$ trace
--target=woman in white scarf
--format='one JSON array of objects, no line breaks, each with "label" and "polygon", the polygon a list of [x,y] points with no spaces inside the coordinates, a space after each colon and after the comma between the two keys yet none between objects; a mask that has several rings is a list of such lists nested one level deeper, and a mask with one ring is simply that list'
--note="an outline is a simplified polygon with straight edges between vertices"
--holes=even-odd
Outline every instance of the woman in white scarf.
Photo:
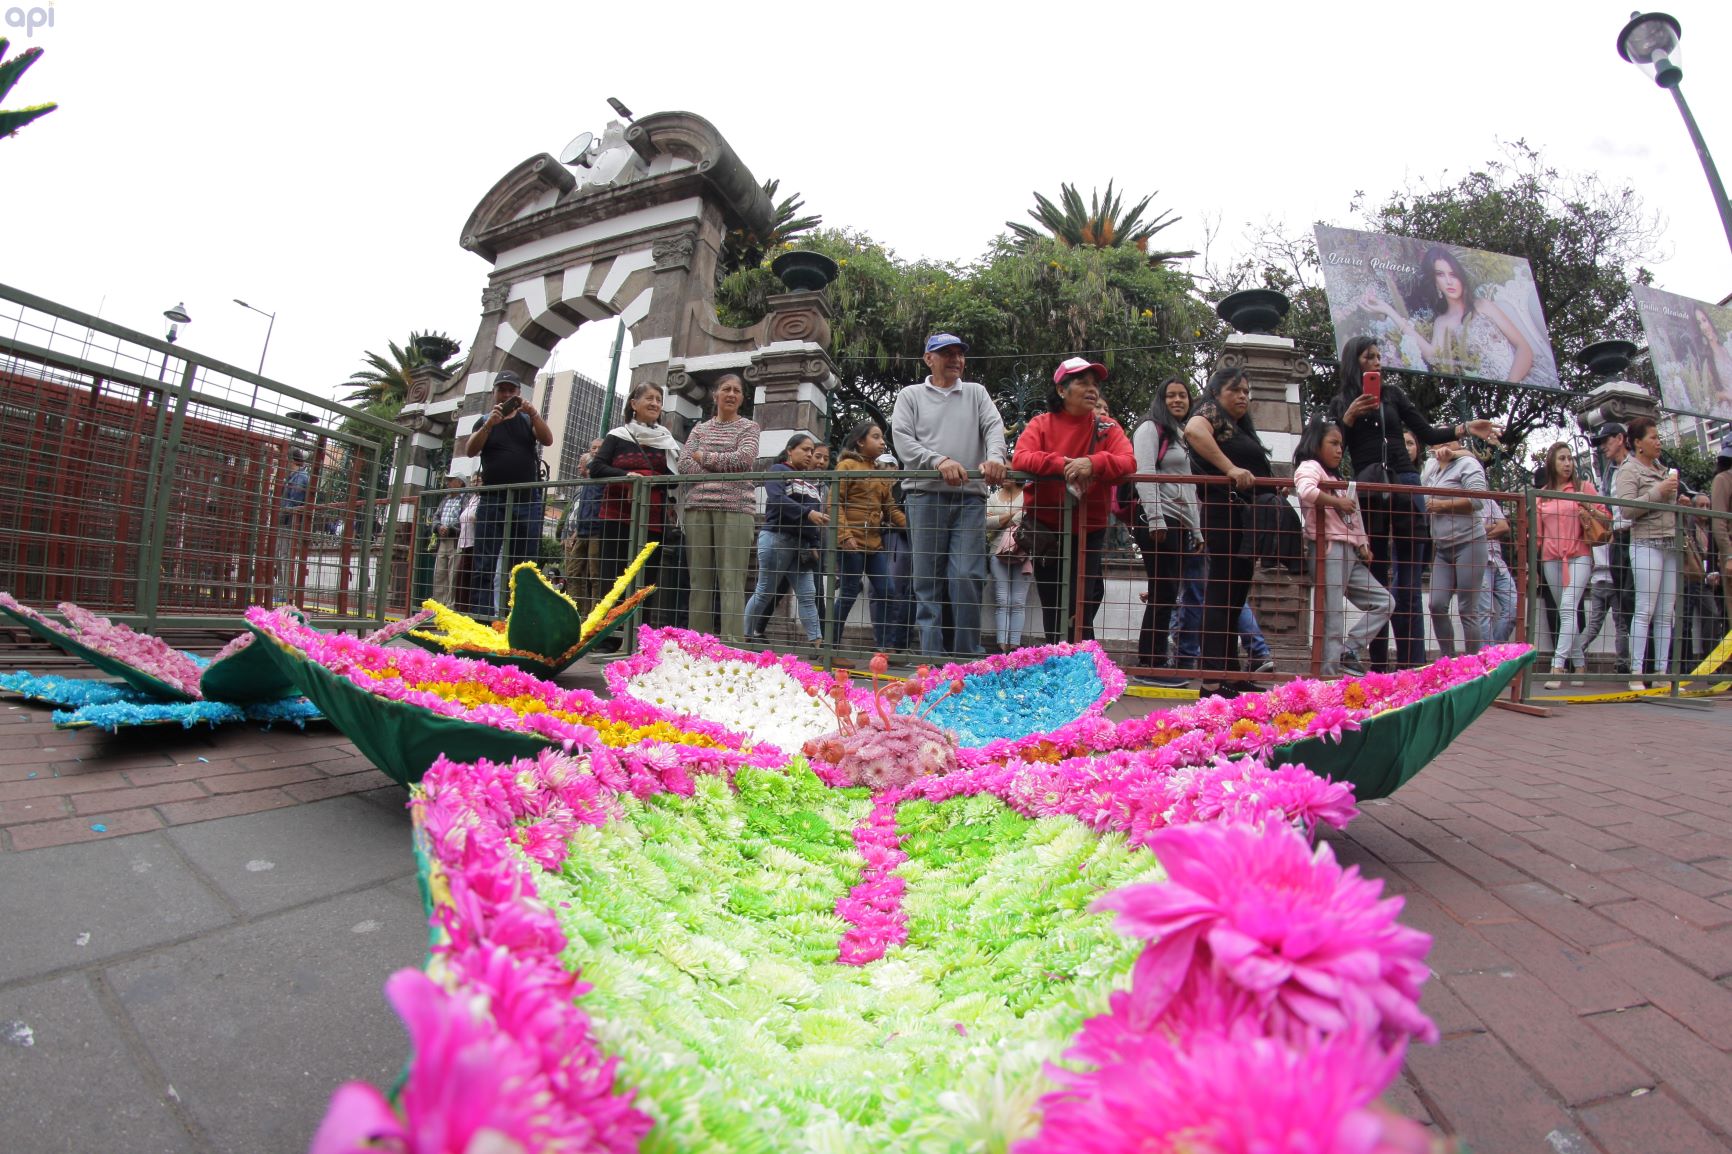
[{"label": "woman in white scarf", "polygon": [[[679,576],[678,552],[667,548],[668,531],[676,526],[671,486],[618,483],[605,486],[599,514],[604,588],[610,588],[628,564],[634,500],[647,499],[647,539],[664,542],[645,569],[645,580],[658,586],[658,593],[652,596],[648,616],[654,624],[670,624],[675,598],[667,595],[671,581]],[[676,475],[681,446],[660,422],[663,406],[662,387],[647,381],[634,387],[628,398],[629,421],[607,433],[591,462],[590,475],[596,478],[626,478]]]}]

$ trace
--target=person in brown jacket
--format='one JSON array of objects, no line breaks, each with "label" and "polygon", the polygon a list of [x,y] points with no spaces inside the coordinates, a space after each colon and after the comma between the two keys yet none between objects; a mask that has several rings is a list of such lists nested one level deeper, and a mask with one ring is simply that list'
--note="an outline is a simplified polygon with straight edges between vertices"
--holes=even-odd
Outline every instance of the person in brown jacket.
[{"label": "person in brown jacket", "polygon": [[[886,450],[883,430],[869,419],[855,425],[844,440],[836,469],[850,475],[839,480],[835,491],[839,581],[837,599],[831,619],[831,646],[839,646],[845,623],[861,591],[863,577],[871,581],[869,609],[875,647],[882,649],[891,648],[887,612],[890,583],[882,535],[883,529],[907,526],[906,516],[893,500],[894,479],[876,476],[874,462]],[[851,475],[857,472],[864,474],[858,479]]]}]

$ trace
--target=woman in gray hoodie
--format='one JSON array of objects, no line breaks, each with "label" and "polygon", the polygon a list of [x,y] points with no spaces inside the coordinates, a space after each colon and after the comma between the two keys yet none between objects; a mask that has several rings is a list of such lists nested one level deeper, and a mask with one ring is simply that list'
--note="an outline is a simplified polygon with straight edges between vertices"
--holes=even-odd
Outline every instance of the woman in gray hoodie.
[{"label": "woman in gray hoodie", "polygon": [[[1465,652],[1474,654],[1482,647],[1485,630],[1479,598],[1487,577],[1488,543],[1483,507],[1486,499],[1466,496],[1427,496],[1426,503],[1434,552],[1429,600],[1430,616],[1442,655],[1453,656],[1457,653],[1450,607],[1452,599],[1457,600]],[[1434,456],[1422,472],[1421,485],[1433,488],[1457,490],[1465,494],[1488,492],[1487,478],[1480,461],[1455,441],[1434,446]]]}]

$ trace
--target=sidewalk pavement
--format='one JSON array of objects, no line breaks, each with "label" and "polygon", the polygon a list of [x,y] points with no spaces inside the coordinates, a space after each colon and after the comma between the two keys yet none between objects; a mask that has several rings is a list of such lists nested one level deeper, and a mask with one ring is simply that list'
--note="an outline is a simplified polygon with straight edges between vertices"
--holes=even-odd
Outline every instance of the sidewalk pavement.
[{"label": "sidewalk pavement", "polygon": [[[332,731],[141,732],[123,738],[53,731],[42,708],[0,706],[0,1149],[36,1154],[91,1150],[302,1154],[336,1084],[354,1078],[388,1086],[406,1058],[406,1040],[380,989],[392,970],[421,963],[427,941],[413,873],[404,790],[388,784]],[[1425,1004],[1445,1035],[1439,1047],[1415,1047],[1390,1099],[1396,1107],[1467,1140],[1479,1154],[1690,1154],[1732,1151],[1732,701],[1693,705],[1622,704],[1572,707],[1544,720],[1494,709],[1394,798],[1370,803],[1347,833],[1328,837],[1338,855],[1406,898],[1405,921],[1435,935]]]}]

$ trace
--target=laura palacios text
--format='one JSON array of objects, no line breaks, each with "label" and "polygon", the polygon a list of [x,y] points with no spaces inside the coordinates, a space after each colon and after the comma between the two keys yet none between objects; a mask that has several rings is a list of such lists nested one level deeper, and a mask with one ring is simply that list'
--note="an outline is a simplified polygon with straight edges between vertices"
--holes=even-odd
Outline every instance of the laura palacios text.
[{"label": "laura palacios text", "polygon": [[55,24],[55,7],[52,2],[44,6],[21,7],[17,6],[7,8],[4,13],[5,25],[10,28],[23,28],[27,39],[33,38],[37,28],[53,28]]}]

